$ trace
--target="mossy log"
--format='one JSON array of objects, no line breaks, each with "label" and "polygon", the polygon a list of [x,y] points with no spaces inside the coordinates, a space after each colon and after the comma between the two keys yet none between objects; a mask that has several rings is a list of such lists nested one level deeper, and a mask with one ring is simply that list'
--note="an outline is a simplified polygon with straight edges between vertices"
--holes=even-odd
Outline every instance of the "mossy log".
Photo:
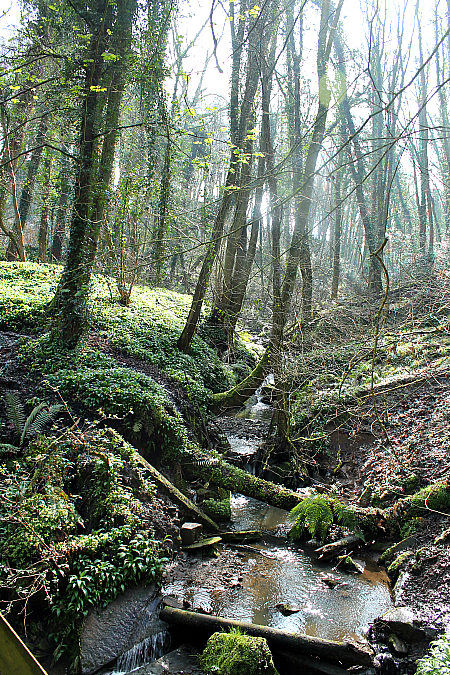
[{"label": "mossy log", "polygon": [[205,455],[199,455],[194,462],[188,458],[183,463],[183,468],[191,474],[233,492],[243,494],[269,504],[289,511],[302,500],[302,496],[282,486],[257,477],[222,460]]},{"label": "mossy log", "polygon": [[[205,455],[197,455],[195,462],[190,459],[185,461],[183,465],[190,473],[223,488],[261,501],[273,506],[290,511],[305,498],[301,495],[282,486],[252,475],[220,459]],[[406,520],[418,516],[424,516],[428,510],[441,510],[450,507],[450,476],[420,490],[412,495],[401,499],[394,505],[386,509],[371,507],[351,507],[355,514],[359,529],[377,534],[378,530],[389,530],[395,533]]]},{"label": "mossy log", "polygon": [[205,514],[190,500],[184,495],[164,476],[140,455],[136,453],[137,460],[147,471],[152,479],[164,493],[168,495],[172,500],[180,506],[182,510],[190,514],[191,517],[202,524],[208,531],[218,532],[219,529],[216,523]]},{"label": "mossy log", "polygon": [[266,638],[270,648],[319,657],[324,660],[348,666],[360,665],[372,666],[374,661],[374,652],[368,645],[354,642],[334,642],[298,633],[292,633],[273,628],[250,623],[187,611],[166,606],[160,613],[160,619],[170,624],[178,624],[197,632],[202,631],[207,634],[223,631],[228,631],[232,628],[237,628],[251,636]]},{"label": "mossy log", "polygon": [[268,347],[258,363],[250,374],[243,380],[234,387],[227,391],[218,393],[213,395],[213,402],[212,407],[216,410],[224,410],[232,408],[241,407],[249,397],[253,395],[256,390],[263,382],[267,374],[269,366],[269,360],[270,351]]}]

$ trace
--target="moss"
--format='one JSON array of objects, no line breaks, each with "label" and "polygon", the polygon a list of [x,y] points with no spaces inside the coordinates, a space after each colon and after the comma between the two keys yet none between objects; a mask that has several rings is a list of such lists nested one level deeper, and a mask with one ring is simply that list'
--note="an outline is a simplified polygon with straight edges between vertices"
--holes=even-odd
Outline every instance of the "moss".
[{"label": "moss", "polygon": [[214,633],[209,639],[200,659],[200,663],[205,675],[278,675],[273,662],[272,656],[265,638],[253,637],[244,634],[237,630],[232,630],[228,633]]},{"label": "moss", "polygon": [[422,489],[413,495],[410,502],[409,515],[412,516],[422,515],[427,509],[440,510],[450,507],[450,488],[448,480],[446,480],[437,482]]},{"label": "moss", "polygon": [[388,575],[393,579],[397,579],[399,575],[402,570],[411,559],[414,558],[414,553],[410,549],[399,554],[389,566],[387,570]]},{"label": "moss", "polygon": [[230,498],[222,500],[207,499],[202,502],[202,508],[205,513],[211,518],[216,521],[229,520],[231,519],[231,513]]}]

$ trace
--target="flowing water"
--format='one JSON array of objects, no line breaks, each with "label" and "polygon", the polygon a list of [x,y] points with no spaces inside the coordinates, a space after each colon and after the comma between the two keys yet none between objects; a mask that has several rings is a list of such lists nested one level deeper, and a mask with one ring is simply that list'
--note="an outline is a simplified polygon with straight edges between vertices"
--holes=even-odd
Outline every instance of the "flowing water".
[{"label": "flowing water", "polygon": [[[246,549],[244,559],[250,569],[243,577],[238,603],[225,587],[212,592],[202,588],[193,588],[181,581],[172,583],[165,590],[167,594],[173,594],[213,614],[334,640],[356,637],[361,638],[375,618],[392,607],[388,576],[369,558],[354,557],[364,569],[364,574],[349,574],[335,566],[335,562],[326,563],[318,561],[312,549],[306,545],[288,541],[286,537],[289,527],[287,512],[240,495],[233,495],[231,500],[232,522],[231,529],[240,530],[258,529],[265,533],[263,540]],[[263,403],[260,389],[237,416],[249,420],[270,420],[272,407]],[[245,437],[232,435],[228,436],[233,452],[237,455],[250,456],[255,450],[255,442],[248,433]],[[280,604],[299,611],[286,616],[280,611]]]},{"label": "flowing water", "polygon": [[[212,592],[203,588],[193,588],[182,581],[172,583],[165,590],[167,594],[173,594],[216,615],[334,640],[340,640],[353,637],[361,638],[374,618],[391,608],[392,604],[387,576],[372,560],[356,558],[364,568],[364,573],[360,575],[348,574],[338,568],[334,570],[334,563],[320,563],[312,551],[304,546],[289,542],[283,537],[266,534],[263,540],[246,549],[243,561],[248,563],[250,570],[243,578],[238,603],[225,587]],[[260,529],[278,534],[287,521],[288,513],[241,495],[234,495],[231,500],[234,529]],[[282,604],[299,611],[285,617],[276,606]],[[327,582],[335,587],[330,588]]]},{"label": "flowing water", "polygon": [[119,656],[113,670],[104,671],[104,675],[125,675],[134,671],[141,667],[154,661],[167,652],[170,641],[170,636],[167,630],[156,633],[146,638],[141,642],[133,646],[130,650]]},{"label": "flowing water", "polygon": [[[235,594],[223,587],[211,591],[182,580],[168,584],[164,589],[165,594],[189,601],[191,605],[216,615],[334,640],[361,638],[374,618],[391,608],[392,604],[387,575],[369,558],[355,558],[364,568],[364,574],[348,575],[333,563],[321,563],[308,545],[288,541],[286,536],[289,529],[288,512],[236,493],[231,500],[232,520],[231,529],[240,530],[258,529],[264,532],[263,540],[243,548],[243,565],[248,571],[243,575],[237,603]],[[167,650],[167,632],[161,632],[148,638],[120,657],[111,675],[122,675],[156,659]],[[250,433],[245,437],[229,435],[229,440],[234,452],[249,457],[255,450],[255,441],[251,436],[251,420],[270,420],[272,408],[261,401],[261,394],[257,392],[238,415],[249,420]],[[286,617],[286,609],[294,611]]]}]

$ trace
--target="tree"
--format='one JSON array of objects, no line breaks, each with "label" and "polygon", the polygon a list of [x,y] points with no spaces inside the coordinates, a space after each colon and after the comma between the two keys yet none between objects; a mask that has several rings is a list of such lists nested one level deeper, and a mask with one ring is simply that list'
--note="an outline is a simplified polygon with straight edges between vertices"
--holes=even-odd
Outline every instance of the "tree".
[{"label": "tree", "polygon": [[[51,306],[58,332],[65,344],[71,348],[76,346],[83,331],[90,280],[102,222],[108,197],[107,193],[112,173],[122,96],[129,73],[133,19],[137,8],[137,0],[125,0],[116,6],[108,0],[96,0],[87,11],[74,4],[90,33],[89,44],[83,66],[84,72],[83,96],[81,102],[82,112],[79,136],[79,166],[76,179],[66,266]],[[105,110],[105,122],[102,128],[104,106]]]}]

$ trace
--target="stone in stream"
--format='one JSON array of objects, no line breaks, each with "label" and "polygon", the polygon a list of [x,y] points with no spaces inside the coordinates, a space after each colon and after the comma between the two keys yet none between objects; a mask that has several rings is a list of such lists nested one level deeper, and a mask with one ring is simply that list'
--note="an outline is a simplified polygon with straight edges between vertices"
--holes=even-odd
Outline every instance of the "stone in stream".
[{"label": "stone in stream", "polygon": [[198,541],[201,535],[203,530],[202,524],[189,522],[183,524],[180,530],[180,533],[183,547],[189,546],[193,544]]},{"label": "stone in stream", "polygon": [[187,645],[183,645],[175,650],[174,650],[150,664],[137,670],[133,671],[133,675],[165,675],[183,673],[186,675],[202,675],[198,659],[198,652]]},{"label": "stone in stream", "polygon": [[381,628],[386,627],[396,635],[401,640],[411,643],[418,642],[426,638],[426,633],[419,625],[420,621],[416,614],[409,607],[399,607],[390,610],[381,616],[375,619],[375,624]]},{"label": "stone in stream", "polygon": [[398,656],[406,656],[408,653],[408,649],[404,642],[401,640],[393,633],[388,637],[388,642],[394,654]]},{"label": "stone in stream", "polygon": [[300,607],[288,605],[284,603],[280,603],[276,605],[275,604],[275,608],[279,610],[280,613],[284,616],[289,616],[293,614],[297,613],[301,611]]}]

